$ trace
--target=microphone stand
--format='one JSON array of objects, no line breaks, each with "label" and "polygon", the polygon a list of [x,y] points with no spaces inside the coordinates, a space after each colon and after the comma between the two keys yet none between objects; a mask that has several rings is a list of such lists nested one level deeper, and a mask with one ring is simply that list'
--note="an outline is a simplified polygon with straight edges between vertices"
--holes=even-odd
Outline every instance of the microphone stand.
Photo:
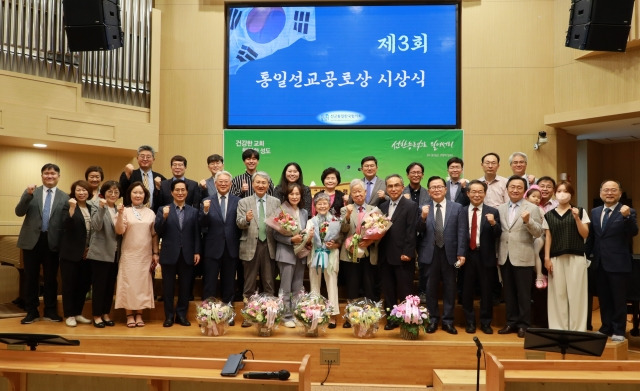
[{"label": "microphone stand", "polygon": [[480,382],[480,365],[481,353],[483,349],[483,347],[481,343],[478,338],[474,336],[473,339],[477,347],[477,363],[476,384],[476,391],[479,391],[480,387],[479,388]]}]

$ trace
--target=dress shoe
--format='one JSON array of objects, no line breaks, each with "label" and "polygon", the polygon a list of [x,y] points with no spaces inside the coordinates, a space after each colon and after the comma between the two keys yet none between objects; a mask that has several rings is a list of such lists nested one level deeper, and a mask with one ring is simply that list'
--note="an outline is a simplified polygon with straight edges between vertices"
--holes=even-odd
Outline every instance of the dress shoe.
[{"label": "dress shoe", "polygon": [[388,330],[386,331],[392,330],[398,327],[398,324],[397,324],[393,322],[387,322],[385,326],[384,325],[384,330]]},{"label": "dress shoe", "polygon": [[96,322],[94,319],[93,324],[95,328],[105,328],[105,324],[104,321],[102,321]]},{"label": "dress shoe", "polygon": [[493,330],[491,326],[487,324],[485,325],[481,325],[481,331],[486,334],[493,334]]},{"label": "dress shoe", "polygon": [[231,326],[235,326],[235,321],[232,317],[228,322],[228,325]]},{"label": "dress shoe", "polygon": [[450,334],[455,335],[458,333],[456,328],[451,324],[443,324],[442,327],[442,329],[446,332]]},{"label": "dress shoe", "polygon": [[246,328],[253,326],[251,325],[253,324],[249,321],[245,319],[241,325],[241,327]]},{"label": "dress shoe", "polygon": [[92,321],[88,319],[81,315],[76,315],[75,318],[77,322],[77,323],[86,324],[91,324],[92,322]]},{"label": "dress shoe", "polygon": [[52,313],[46,314],[46,312],[43,318],[44,320],[54,322],[62,322],[62,318],[56,313]]},{"label": "dress shoe", "polygon": [[68,327],[75,327],[77,326],[77,322],[75,318],[76,317],[67,317],[67,318],[65,322]]},{"label": "dress shoe", "polygon": [[337,326],[335,322],[331,323],[331,321],[328,325],[328,328],[331,329],[335,329]]},{"label": "dress shoe", "polygon": [[506,326],[498,331],[498,334],[507,334],[516,333],[517,331],[516,327],[515,326],[507,325]]},{"label": "dress shoe", "polygon": [[172,327],[174,323],[173,319],[165,319],[164,324],[163,322],[163,327]]},{"label": "dress shoe", "polygon": [[191,326],[191,324],[185,317],[181,316],[177,316],[175,320],[175,324],[176,323],[183,326]]},{"label": "dress shoe", "polygon": [[111,327],[115,326],[115,322],[112,320],[111,319],[107,320],[105,320],[104,318],[102,319],[105,325],[106,326]]},{"label": "dress shoe", "polygon": [[517,336],[520,338],[524,338],[526,333],[526,328],[519,328],[517,332]]},{"label": "dress shoe", "polygon": [[39,314],[40,313],[29,313],[21,320],[21,324],[30,324],[38,321],[40,317]]},{"label": "dress shoe", "polygon": [[613,343],[614,342],[623,342],[625,339],[625,337],[621,335],[613,335],[611,339]]},{"label": "dress shoe", "polygon": [[467,323],[466,327],[465,329],[466,333],[472,334],[476,332],[476,327],[475,323]]},{"label": "dress shoe", "polygon": [[345,320],[345,321],[342,326],[344,328],[350,328],[352,327],[350,323],[350,322]]},{"label": "dress shoe", "polygon": [[426,332],[430,334],[435,333],[437,329],[437,323],[434,322],[429,324],[426,329]]}]

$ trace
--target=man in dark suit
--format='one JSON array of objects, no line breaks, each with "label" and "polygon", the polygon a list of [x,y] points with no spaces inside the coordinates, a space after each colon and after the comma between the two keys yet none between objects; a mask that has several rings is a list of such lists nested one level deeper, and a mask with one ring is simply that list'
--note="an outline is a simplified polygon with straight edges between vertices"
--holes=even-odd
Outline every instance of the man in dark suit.
[{"label": "man in dark suit", "polygon": [[464,206],[468,206],[470,202],[465,187],[467,181],[461,177],[462,175],[464,164],[463,160],[457,157],[452,157],[447,162],[447,168],[449,179],[446,183],[446,200],[458,203]]},{"label": "man in dark suit", "polygon": [[[175,322],[183,326],[191,326],[187,318],[187,314],[193,269],[200,261],[200,234],[198,216],[198,210],[185,203],[188,193],[187,186],[183,180],[176,180],[171,183],[171,192],[174,198],[174,202],[159,209],[154,226],[156,233],[162,242],[160,254],[160,261],[162,274],[165,320],[163,327],[169,327],[173,326],[175,314]],[[179,279],[179,288],[178,301],[174,312],[174,290],[176,275]]]},{"label": "man in dark suit", "polygon": [[25,307],[27,314],[21,321],[22,324],[29,324],[39,320],[39,287],[40,268],[42,264],[44,283],[44,319],[56,322],[63,321],[57,312],[57,279],[59,263],[58,253],[63,219],[62,209],[68,202],[69,198],[67,194],[57,188],[60,175],[60,168],[52,163],[46,163],[41,170],[42,186],[29,185],[22,195],[15,209],[17,217],[25,217],[18,238],[17,246],[23,250],[25,285]]},{"label": "man in dark suit", "polygon": [[158,197],[158,201],[154,205],[154,211],[156,211],[161,207],[169,204],[174,201],[173,192],[171,188],[171,184],[173,181],[180,180],[184,181],[187,187],[188,194],[185,203],[199,210],[202,193],[199,188],[198,182],[185,178],[185,174],[187,167],[187,162],[186,158],[180,155],[176,155],[171,158],[171,169],[173,177],[162,181],[160,187]]},{"label": "man in dark suit", "polygon": [[486,194],[487,184],[473,179],[466,187],[466,191],[471,204],[464,208],[464,213],[468,215],[469,229],[469,240],[465,260],[465,278],[463,287],[462,302],[466,320],[466,333],[475,333],[476,327],[476,319],[473,301],[476,289],[476,281],[480,288],[480,328],[486,334],[493,334],[491,326],[493,314],[492,290],[497,267],[496,250],[496,243],[501,233],[500,218],[498,210],[483,203]]},{"label": "man in dark suit", "polygon": [[203,179],[199,182],[201,189],[201,199],[203,200],[208,197],[211,197],[216,194],[215,177],[216,174],[224,170],[224,160],[222,156],[218,154],[213,154],[207,157],[207,168],[211,173],[211,177]]},{"label": "man in dark suit", "polygon": [[442,329],[451,334],[458,334],[453,324],[456,287],[456,268],[462,266],[465,262],[466,248],[468,241],[468,230],[467,217],[461,205],[447,200],[445,196],[446,192],[445,180],[437,175],[428,179],[428,187],[432,202],[421,207],[421,218],[418,222],[418,229],[423,235],[418,245],[418,261],[426,265],[425,272],[428,276],[427,283],[427,308],[430,314],[430,323],[427,329],[427,333],[435,333],[440,319],[438,304],[438,289],[441,281],[443,286],[443,302]]},{"label": "man in dark suit", "polygon": [[204,200],[200,215],[201,228],[207,230],[203,245],[205,255],[204,264],[203,298],[216,297],[218,277],[220,274],[221,296],[222,301],[226,303],[232,302],[234,297],[234,284],[239,252],[239,240],[241,232],[236,223],[238,202],[240,198],[230,193],[232,175],[226,171],[219,171],[215,176],[216,193]]},{"label": "man in dark suit", "polygon": [[149,201],[147,206],[153,208],[155,199],[157,198],[161,182],[166,178],[161,174],[152,170],[153,163],[155,159],[155,153],[152,147],[147,145],[143,145],[138,148],[137,157],[139,169],[135,170],[132,164],[127,164],[119,179],[120,188],[124,195],[123,202],[125,206],[131,206],[131,201],[129,195],[128,189],[131,184],[137,181],[141,181],[150,193]]},{"label": "man in dark suit", "polygon": [[[379,243],[378,258],[379,270],[382,282],[382,290],[385,302],[385,308],[390,309],[401,300],[411,293],[413,279],[415,272],[415,262],[416,230],[418,207],[414,202],[402,196],[404,186],[402,178],[397,174],[392,174],[386,178],[386,190],[391,198],[380,205],[380,211],[390,217],[393,224]],[[384,330],[391,330],[399,326],[392,322],[387,322]]]},{"label": "man in dark suit", "polygon": [[621,185],[618,181],[609,180],[602,182],[600,188],[600,196],[605,205],[593,209],[590,216],[592,225],[588,242],[592,248],[593,260],[593,267],[596,272],[597,288],[599,300],[602,325],[599,332],[613,337],[611,341],[618,342],[624,341],[626,329],[626,317],[627,311],[626,300],[627,282],[632,270],[632,255],[630,249],[633,236],[638,235],[638,228],[635,210],[619,203],[622,193]]},{"label": "man in dark suit", "polygon": [[378,168],[377,163],[377,159],[373,156],[366,156],[361,161],[361,170],[364,175],[363,181],[364,181],[366,188],[366,195],[365,199],[366,203],[375,206],[379,206],[386,198],[385,189],[386,185],[377,175]]}]

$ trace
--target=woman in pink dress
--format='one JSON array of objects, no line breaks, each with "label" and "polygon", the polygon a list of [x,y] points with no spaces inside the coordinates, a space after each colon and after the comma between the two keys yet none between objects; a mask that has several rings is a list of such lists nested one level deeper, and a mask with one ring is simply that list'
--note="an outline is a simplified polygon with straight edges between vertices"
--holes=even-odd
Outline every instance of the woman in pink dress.
[{"label": "woman in pink dress", "polygon": [[115,226],[116,233],[122,235],[121,253],[117,284],[115,308],[125,308],[127,320],[127,327],[143,327],[145,324],[142,318],[142,310],[148,308],[154,308],[154,300],[151,270],[155,268],[159,260],[158,251],[158,240],[153,227],[155,219],[155,215],[152,210],[144,206],[148,201],[150,194],[141,182],[137,181],[131,184],[127,191],[132,203],[131,207],[118,206],[119,213]]}]

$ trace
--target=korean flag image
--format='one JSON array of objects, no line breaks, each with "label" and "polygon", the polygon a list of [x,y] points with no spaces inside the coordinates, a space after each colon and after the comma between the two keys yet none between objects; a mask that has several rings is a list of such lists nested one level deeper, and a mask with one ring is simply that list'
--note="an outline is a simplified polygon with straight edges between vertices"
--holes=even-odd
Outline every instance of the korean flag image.
[{"label": "korean flag image", "polygon": [[229,24],[229,75],[236,74],[241,66],[251,61],[259,60],[290,46],[300,39],[304,39],[308,41],[315,41],[316,37],[315,7],[256,7],[254,8],[233,8],[230,13]]}]

